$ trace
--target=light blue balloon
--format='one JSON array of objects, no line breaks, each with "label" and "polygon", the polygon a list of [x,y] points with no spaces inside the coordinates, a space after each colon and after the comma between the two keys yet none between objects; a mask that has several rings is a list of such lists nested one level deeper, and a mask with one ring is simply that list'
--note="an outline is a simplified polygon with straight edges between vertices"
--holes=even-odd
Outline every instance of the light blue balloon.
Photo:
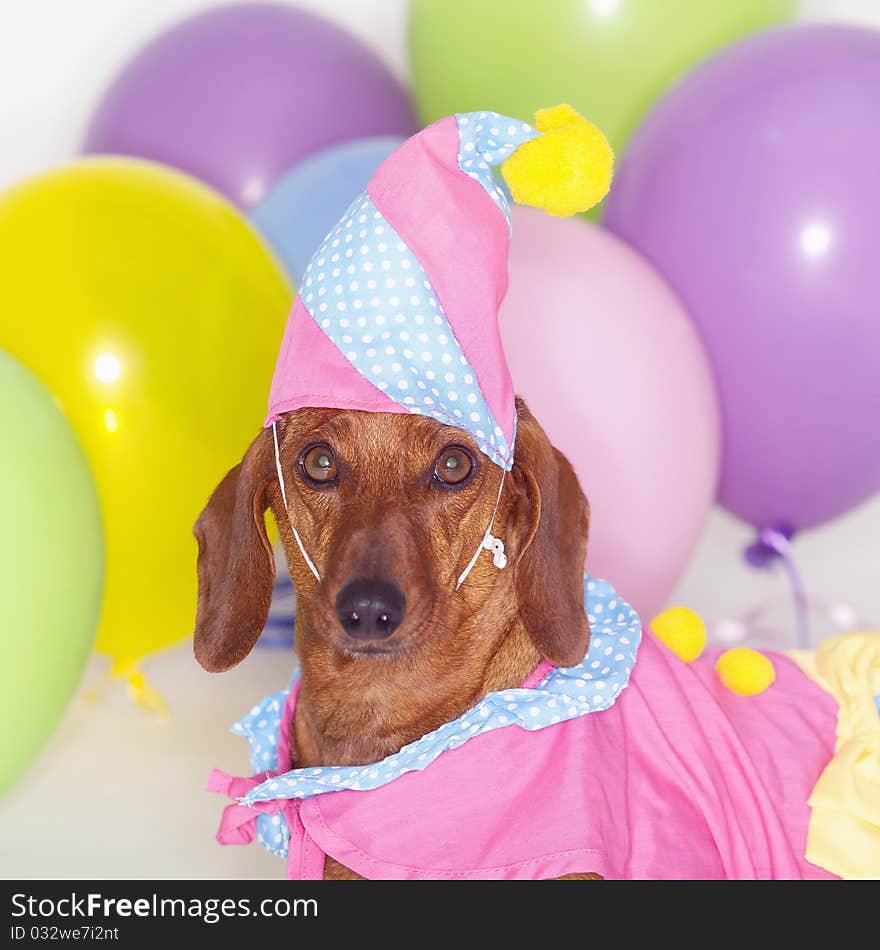
[{"label": "light blue balloon", "polygon": [[249,216],[252,222],[273,247],[294,282],[298,285],[312,256],[326,235],[337,223],[352,202],[364,189],[381,162],[406,139],[395,136],[383,136],[356,140],[317,153],[288,171],[250,211]]}]

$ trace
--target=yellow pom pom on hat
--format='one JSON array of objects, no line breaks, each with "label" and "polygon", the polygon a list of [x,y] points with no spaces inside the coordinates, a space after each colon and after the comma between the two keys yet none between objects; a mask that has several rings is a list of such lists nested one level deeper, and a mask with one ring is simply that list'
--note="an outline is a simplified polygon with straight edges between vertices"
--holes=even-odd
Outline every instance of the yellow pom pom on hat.
[{"label": "yellow pom pom on hat", "polygon": [[719,656],[715,668],[723,684],[731,691],[742,696],[751,696],[760,694],[772,685],[776,677],[775,669],[770,659],[762,653],[748,647],[738,647],[726,651]]},{"label": "yellow pom pom on hat", "polygon": [[651,621],[650,627],[654,634],[677,656],[686,663],[691,663],[699,657],[705,648],[707,641],[706,629],[701,617],[694,611],[686,607],[679,606],[670,608],[662,612]]},{"label": "yellow pom pom on hat", "polygon": [[519,146],[502,165],[502,174],[516,203],[537,207],[555,216],[567,216],[588,210],[604,198],[609,191],[613,173],[614,154],[604,134],[569,105],[562,104],[541,110],[535,113],[535,127],[541,134]]}]

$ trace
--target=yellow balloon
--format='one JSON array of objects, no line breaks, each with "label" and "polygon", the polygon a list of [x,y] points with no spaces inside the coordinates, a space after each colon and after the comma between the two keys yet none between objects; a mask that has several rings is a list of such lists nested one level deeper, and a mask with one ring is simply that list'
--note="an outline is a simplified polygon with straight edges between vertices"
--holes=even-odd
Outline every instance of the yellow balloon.
[{"label": "yellow balloon", "polygon": [[[196,604],[194,521],[219,479],[240,457],[262,422],[271,375],[293,289],[261,239],[228,202],[194,180],[158,165],[129,159],[87,159],[27,182],[0,198],[0,345],[30,367],[57,398],[80,438],[98,485],[106,543],[106,583],[96,648],[112,657],[116,672],[127,672],[140,657],[191,635]],[[60,485],[68,473],[54,473]]]}]

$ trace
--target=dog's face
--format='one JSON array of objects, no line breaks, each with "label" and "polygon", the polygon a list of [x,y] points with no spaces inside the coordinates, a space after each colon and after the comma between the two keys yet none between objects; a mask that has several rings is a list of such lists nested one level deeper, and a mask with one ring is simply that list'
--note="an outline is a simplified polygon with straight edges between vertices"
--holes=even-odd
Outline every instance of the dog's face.
[{"label": "dog's face", "polygon": [[[552,446],[523,403],[519,401],[516,464],[506,478],[493,529],[505,544],[510,564],[500,571],[484,551],[459,590],[455,584],[482,541],[499,497],[503,472],[483,455],[466,432],[417,415],[306,408],[285,414],[277,425],[288,507],[285,513],[276,472],[272,434],[264,430],[213,494],[194,531],[199,542],[199,601],[195,640],[196,657],[210,672],[228,669],[248,654],[266,621],[274,578],[273,560],[264,525],[264,511],[271,506],[278,523],[298,597],[297,645],[300,656],[340,670],[354,664],[390,662],[409,669],[438,657],[449,660],[478,645],[473,638],[494,636],[490,618],[476,626],[467,622],[495,603],[499,614],[518,611],[540,652],[553,662],[569,666],[584,657],[589,634],[582,606],[582,577],[588,525],[588,507],[569,463]],[[293,528],[320,574],[318,583],[297,547]]]}]

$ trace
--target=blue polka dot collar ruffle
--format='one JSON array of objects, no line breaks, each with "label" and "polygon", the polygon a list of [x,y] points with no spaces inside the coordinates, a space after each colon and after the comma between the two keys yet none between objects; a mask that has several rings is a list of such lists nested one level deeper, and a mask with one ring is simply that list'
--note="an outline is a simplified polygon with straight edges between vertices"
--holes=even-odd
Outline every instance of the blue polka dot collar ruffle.
[{"label": "blue polka dot collar ruffle", "polygon": [[[609,583],[586,575],[584,583],[585,607],[592,633],[587,657],[575,667],[553,669],[535,688],[513,688],[489,693],[465,714],[418,739],[379,762],[360,766],[336,766],[295,769],[262,782],[240,800],[244,804],[279,799],[301,799],[345,789],[368,790],[388,784],[407,772],[423,770],[445,752],[459,747],[473,737],[511,724],[532,731],[610,707],[628,683],[641,638],[641,621],[636,611],[617,594]],[[252,767],[255,774],[276,767],[279,727],[289,687],[264,699],[232,727],[232,732],[248,739]]]}]

